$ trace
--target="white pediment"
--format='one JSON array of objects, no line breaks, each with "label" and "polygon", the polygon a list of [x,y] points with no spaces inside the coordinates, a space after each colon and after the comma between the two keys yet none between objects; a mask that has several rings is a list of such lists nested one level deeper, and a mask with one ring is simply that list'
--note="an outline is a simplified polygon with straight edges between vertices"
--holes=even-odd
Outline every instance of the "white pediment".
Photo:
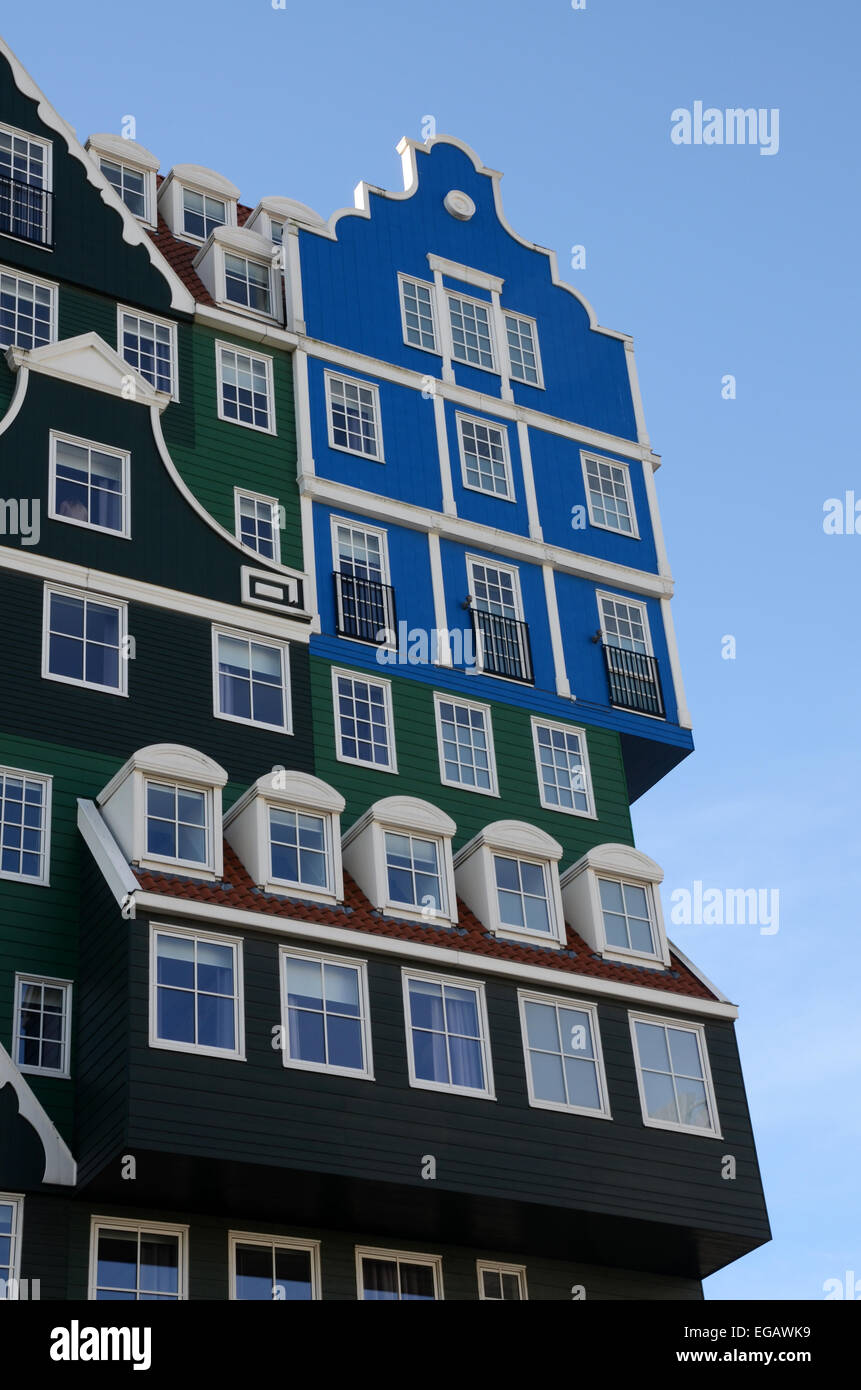
[{"label": "white pediment", "polygon": [[7,348],[6,357],[11,369],[15,371],[22,367],[88,388],[103,391],[134,403],[157,407],[161,412],[170,401],[170,394],[157,390],[126,362],[94,331],[28,350],[15,347]]}]

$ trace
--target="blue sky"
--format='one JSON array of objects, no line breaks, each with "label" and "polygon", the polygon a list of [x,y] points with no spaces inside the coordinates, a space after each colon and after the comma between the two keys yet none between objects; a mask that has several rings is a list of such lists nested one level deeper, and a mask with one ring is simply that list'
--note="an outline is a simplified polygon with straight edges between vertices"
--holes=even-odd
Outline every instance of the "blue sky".
[{"label": "blue sky", "polygon": [[[861,536],[823,533],[823,503],[861,485],[850,403],[859,381],[857,70],[861,23],[853,1],[706,0],[590,0],[576,12],[568,0],[453,0],[271,5],[271,0],[210,0],[206,5],[151,0],[144,6],[45,0],[5,14],[3,35],[81,139],[135,115],[138,139],[169,165],[191,161],[217,168],[240,186],[245,203],[276,192],[308,202],[324,215],[349,203],[358,180],[400,188],[399,137],[420,137],[423,116],[471,144],[488,166],[504,170],[505,212],[519,233],[556,250],[565,268],[573,245],[586,247],[586,265],[567,276],[594,304],[600,323],[634,334],[648,428],[664,463],[656,482],[677,587],[674,611],[697,746],[695,753],[633,808],[638,845],[665,866],[667,892],[693,886],[779,890],[779,931],[765,936],[754,926],[670,927],[677,942],[741,1008],[739,1038],[774,1233],[774,1242],[706,1282],[708,1298],[823,1298],[823,1282],[861,1268],[859,1204],[859,897],[858,582]],[[694,104],[779,109],[779,153],[764,157],[756,147],[672,144],[671,112]],[[736,376],[736,400],[721,398],[724,375]],[[736,638],[735,660],[721,658],[725,635]]]}]

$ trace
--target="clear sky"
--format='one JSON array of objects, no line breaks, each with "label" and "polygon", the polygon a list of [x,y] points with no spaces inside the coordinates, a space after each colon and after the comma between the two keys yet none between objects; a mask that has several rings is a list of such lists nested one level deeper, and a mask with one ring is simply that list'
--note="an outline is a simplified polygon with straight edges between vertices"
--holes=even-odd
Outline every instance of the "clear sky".
[{"label": "clear sky", "polygon": [[[575,244],[586,247],[586,267],[566,272],[605,325],[634,334],[647,424],[663,463],[656,480],[677,595],[674,610],[697,747],[695,753],[634,807],[637,844],[665,867],[665,911],[675,888],[752,888],[779,891],[779,931],[764,935],[757,926],[670,926],[670,935],[741,1008],[739,1039],[774,1234],[774,1242],[706,1282],[707,1298],[822,1298],[824,1281],[861,1273],[859,947],[859,534],[825,535],[823,504],[861,486],[856,418],[861,344],[859,330],[858,7],[854,0],[589,0],[577,11],[568,0],[433,0],[426,3],[272,0],[151,0],[136,6],[101,0],[43,0],[5,9],[3,35],[81,139],[136,117],[138,138],[162,161],[208,164],[233,179],[247,204],[273,192],[308,202],[324,215],[350,203],[358,180],[400,189],[399,137],[421,137],[424,116],[469,143],[488,166],[501,169],[507,218],[520,233],[557,251],[564,269]],[[706,107],[779,109],[779,148],[672,143],[671,113],[700,101]],[[736,399],[722,397],[722,378],[736,377]],[[735,659],[723,659],[727,635],[736,639]]]}]

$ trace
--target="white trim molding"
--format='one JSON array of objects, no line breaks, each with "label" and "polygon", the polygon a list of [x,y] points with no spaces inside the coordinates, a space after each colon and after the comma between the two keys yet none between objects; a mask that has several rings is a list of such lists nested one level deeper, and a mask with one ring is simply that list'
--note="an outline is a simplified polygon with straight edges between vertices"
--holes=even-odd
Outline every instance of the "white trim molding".
[{"label": "white trim molding", "polygon": [[[589,945],[606,960],[665,969],[670,967],[670,954],[664,925],[659,886],[663,879],[663,871],[657,863],[641,852],[628,845],[607,843],[592,848],[562,875],[561,887],[567,920]],[[601,895],[601,882],[635,886],[645,894],[653,950],[649,952],[633,946],[622,947],[608,940]]]},{"label": "white trim molding", "polygon": [[[522,821],[500,820],[486,826],[463,847],[453,859],[458,893],[489,932],[500,937],[546,946],[564,946],[567,942],[563,904],[559,886],[558,863],[563,853],[563,847],[543,830]],[[547,931],[528,927],[526,923],[526,898],[543,903],[548,925]],[[520,899],[521,924],[513,924],[503,919],[500,898],[501,892]],[[513,862],[517,867],[517,887],[505,887],[499,884],[496,869],[496,858]],[[537,892],[523,882],[523,865],[539,870],[544,891]]]},{"label": "white trim molding", "polygon": [[9,1083],[17,1096],[19,1115],[33,1127],[42,1143],[45,1159],[42,1182],[46,1184],[74,1187],[77,1180],[77,1167],[71,1152],[42,1105],[33,1092],[28,1081],[4,1047],[0,1043],[0,1092]]},{"label": "white trim molding", "polygon": [[[228,1233],[229,1287],[229,1301],[244,1301],[237,1299],[236,1268],[236,1254],[238,1245],[249,1245],[267,1249],[273,1252],[280,1250],[305,1252],[309,1255],[310,1273],[311,1300],[320,1300],[322,1296],[321,1286],[320,1241],[277,1235],[239,1231],[231,1229]],[[269,1294],[270,1299],[274,1299],[275,1282],[273,1278],[273,1292]]]},{"label": "white trim molding", "polygon": [[[277,769],[260,777],[239,799],[224,817],[224,835],[255,883],[265,892],[307,900],[332,904],[343,900],[343,880],[340,839],[340,816],[346,804],[343,796],[327,783],[308,773]],[[272,859],[271,812],[306,814],[322,821],[326,875],[324,885],[275,876]],[[297,862],[300,857],[297,835]],[[301,865],[297,863],[297,874],[301,874]]]},{"label": "white trim molding", "polygon": [[[704,1025],[700,1023],[629,1011],[629,1022],[643,1123],[645,1126],[698,1135],[705,1138],[721,1139],[722,1135],[711,1071]],[[676,1079],[681,1076],[695,1081],[703,1088],[709,1121],[707,1127],[661,1118],[650,1114],[644,1079],[644,1069],[671,1077],[675,1113],[680,1110]],[[668,1070],[645,1067],[640,1049],[637,1028],[638,1024],[664,1029],[664,1045],[667,1050]],[[677,1070],[667,1030],[690,1034],[695,1038],[701,1075],[697,1076]]]},{"label": "white trim molding", "polygon": [[[89,1254],[88,1301],[97,1300],[98,1282],[98,1237],[100,1231],[118,1231],[136,1235],[155,1234],[176,1236],[178,1257],[176,1302],[188,1299],[188,1287],[189,1226],[142,1219],[133,1219],[110,1216],[100,1216],[94,1213],[91,1216]],[[139,1274],[138,1268],[136,1282],[136,1293]]]}]

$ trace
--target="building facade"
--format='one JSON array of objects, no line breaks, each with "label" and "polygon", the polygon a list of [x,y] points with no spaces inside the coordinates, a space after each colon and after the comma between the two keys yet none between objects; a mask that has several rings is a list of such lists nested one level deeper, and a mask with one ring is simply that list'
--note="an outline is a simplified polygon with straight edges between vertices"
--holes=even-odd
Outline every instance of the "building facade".
[{"label": "building facade", "polygon": [[403,193],[359,185],[354,207],[327,220],[285,194],[245,204],[227,176],[191,163],[169,169],[135,140],[94,134],[83,147],[10,51],[0,44],[0,595],[5,644],[0,673],[0,1273],[9,1295],[62,1299],[697,1299],[703,1277],[768,1240],[768,1224],[733,1028],[737,1010],[666,938],[657,864],[633,844],[629,806],[693,748],[669,606],[672,590],[630,337],[600,328],[588,303],[559,277],[554,257],[507,225],[497,175],[458,140],[402,141]]}]

